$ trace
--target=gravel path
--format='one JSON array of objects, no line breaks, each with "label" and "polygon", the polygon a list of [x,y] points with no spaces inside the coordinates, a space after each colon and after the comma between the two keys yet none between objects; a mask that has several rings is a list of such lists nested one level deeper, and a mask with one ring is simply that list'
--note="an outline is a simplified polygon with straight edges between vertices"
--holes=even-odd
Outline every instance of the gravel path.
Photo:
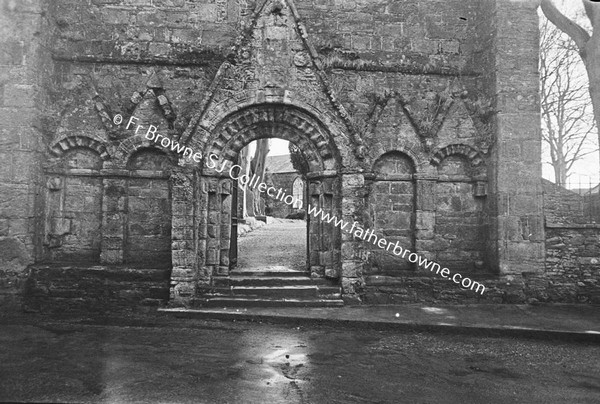
[{"label": "gravel path", "polygon": [[246,234],[238,239],[238,264],[237,269],[252,270],[252,269],[263,270],[268,269],[306,271],[306,222],[301,220],[276,219],[276,221]]}]

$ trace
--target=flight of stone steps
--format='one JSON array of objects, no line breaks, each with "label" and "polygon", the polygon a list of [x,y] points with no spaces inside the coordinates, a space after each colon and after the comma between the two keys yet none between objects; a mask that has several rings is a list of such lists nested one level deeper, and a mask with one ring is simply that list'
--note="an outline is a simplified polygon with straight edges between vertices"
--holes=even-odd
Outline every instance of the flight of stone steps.
[{"label": "flight of stone steps", "polygon": [[204,298],[196,299],[194,306],[209,307],[242,307],[246,306],[279,307],[334,307],[343,306],[340,287],[332,281],[325,279],[311,279],[305,272],[285,270],[266,270],[262,271],[250,270],[231,270],[229,281],[224,279],[224,284],[212,289],[211,294]]}]

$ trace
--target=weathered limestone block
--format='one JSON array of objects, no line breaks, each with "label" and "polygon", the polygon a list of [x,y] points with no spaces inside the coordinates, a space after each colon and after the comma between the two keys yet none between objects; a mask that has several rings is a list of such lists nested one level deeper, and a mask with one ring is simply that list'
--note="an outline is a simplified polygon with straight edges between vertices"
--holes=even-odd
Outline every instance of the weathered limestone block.
[{"label": "weathered limestone block", "polygon": [[342,277],[349,278],[354,278],[358,277],[362,275],[363,265],[365,265],[361,262],[353,261],[343,261],[342,264]]},{"label": "weathered limestone block", "polygon": [[27,266],[33,262],[33,258],[24,243],[16,238],[8,237],[0,237],[0,269],[4,271],[18,273],[24,271]]},{"label": "weathered limestone block", "polygon": [[416,229],[423,230],[429,230],[434,229],[435,226],[436,216],[435,212],[429,211],[416,211]]}]

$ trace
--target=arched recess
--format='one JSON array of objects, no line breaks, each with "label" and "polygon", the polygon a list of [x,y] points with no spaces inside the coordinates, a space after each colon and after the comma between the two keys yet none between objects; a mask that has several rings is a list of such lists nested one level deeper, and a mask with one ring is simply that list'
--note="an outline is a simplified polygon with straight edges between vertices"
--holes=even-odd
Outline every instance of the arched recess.
[{"label": "arched recess", "polygon": [[103,166],[103,156],[99,154],[98,148],[90,148],[73,143],[67,143],[58,155],[62,158],[46,172],[47,182],[45,224],[44,255],[47,260],[57,262],[79,262],[98,263],[100,259],[101,243],[103,179],[98,175]]},{"label": "arched recess", "polygon": [[127,169],[129,173],[126,190],[126,213],[124,241],[124,263],[130,265],[136,265],[144,267],[171,267],[171,226],[172,201],[169,177],[171,164],[168,156],[160,150],[149,148],[142,148],[133,153],[127,162]]},{"label": "arched recess", "polygon": [[[145,138],[144,136],[137,135],[126,139],[120,143],[118,147],[114,152],[112,157],[113,163],[116,167],[127,167],[134,155],[142,150],[154,150],[166,154],[172,165],[176,165],[178,158],[182,156],[177,154],[169,148],[163,147],[160,143],[156,143]],[[174,134],[168,133],[166,136],[173,138]]]},{"label": "arched recess", "polygon": [[[272,137],[288,140],[301,148],[309,165],[308,184],[308,203],[341,218],[341,202],[340,181],[337,170],[340,165],[340,154],[328,131],[319,120],[301,109],[287,105],[266,104],[249,107],[226,116],[215,128],[208,138],[201,134],[199,139],[192,137],[188,144],[196,150],[202,150],[204,159],[196,180],[197,195],[195,209],[197,228],[197,258],[199,285],[215,286],[215,278],[228,277],[232,258],[232,204],[235,199],[233,181],[227,172],[237,159],[238,153],[253,140]],[[308,271],[312,277],[339,278],[341,270],[341,231],[332,223],[325,223],[315,218],[309,218],[308,231]],[[186,265],[174,257],[174,267]],[[209,158],[216,155],[217,163],[213,164]],[[185,203],[175,199],[173,203]],[[173,281],[175,290],[177,281]],[[207,168],[215,165],[216,169]]]},{"label": "arched recess", "polygon": [[488,232],[487,221],[485,216],[486,206],[484,173],[485,167],[482,161],[479,161],[474,153],[467,154],[459,152],[449,153],[437,164],[438,180],[436,185],[435,212],[435,230],[433,243],[436,260],[442,265],[454,271],[464,271],[480,269],[485,262],[486,241]]},{"label": "arched recess", "polygon": [[[414,250],[415,238],[416,207],[415,162],[405,153],[398,151],[391,151],[380,156],[373,164],[368,203],[372,229],[379,239],[384,238],[387,242],[396,243],[404,249]],[[371,250],[370,259],[370,273],[383,273],[392,275],[399,270],[412,270],[413,266],[410,262],[395,255],[390,251],[378,247],[366,237],[367,247]]]}]

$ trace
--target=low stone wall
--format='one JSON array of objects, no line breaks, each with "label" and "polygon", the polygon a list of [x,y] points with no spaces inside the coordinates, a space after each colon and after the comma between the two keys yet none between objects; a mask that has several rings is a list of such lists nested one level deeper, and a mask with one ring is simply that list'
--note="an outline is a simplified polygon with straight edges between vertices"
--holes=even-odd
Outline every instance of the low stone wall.
[{"label": "low stone wall", "polygon": [[34,265],[30,269],[30,273],[24,288],[23,298],[25,311],[46,312],[91,312],[102,313],[151,309],[165,305],[169,297],[170,269],[136,269],[124,267],[86,266]]},{"label": "low stone wall", "polygon": [[266,223],[262,221],[258,220],[254,217],[249,217],[245,219],[244,218],[245,223],[238,223],[237,231],[238,237],[243,236],[248,233],[253,231],[265,225]]},{"label": "low stone wall", "polygon": [[526,286],[525,293],[531,301],[574,303],[600,303],[600,224],[594,223],[594,213],[583,197],[554,184],[544,180],[544,205],[546,217],[546,254],[545,271],[541,274],[529,274],[525,280]]},{"label": "low stone wall", "polygon": [[532,289],[538,299],[542,301],[583,302],[600,303],[600,224],[569,225],[565,224],[548,224],[546,230],[546,260],[545,287]]},{"label": "low stone wall", "polygon": [[424,303],[583,303],[600,304],[600,224],[555,223],[546,225],[546,260],[544,272],[502,276],[498,275],[461,272],[461,274],[485,285],[486,289],[483,295],[465,289],[444,279],[421,270],[417,273],[405,273],[399,272],[397,276],[386,276],[372,275],[366,276],[364,285],[356,285],[357,290],[362,291],[363,302],[369,304]]},{"label": "low stone wall", "polygon": [[584,210],[588,215],[593,222],[600,223],[600,194],[596,193],[594,194],[584,195]]},{"label": "low stone wall", "polygon": [[590,218],[585,206],[584,199],[581,195],[566,189],[545,179],[542,179],[544,203],[544,210],[546,223],[583,223],[590,222]]},{"label": "low stone wall", "polygon": [[[141,269],[121,266],[37,264],[31,266],[19,277],[15,274],[6,274],[0,271],[0,286],[10,283],[7,288],[12,294],[6,295],[6,299],[11,298],[14,302],[11,306],[5,305],[4,309],[22,307],[25,311],[44,312],[86,312],[103,313],[127,311],[141,311],[150,310],[166,305],[169,299],[170,269]],[[249,217],[244,224],[238,225],[238,236],[242,236],[265,225],[265,222]]]},{"label": "low stone wall", "polygon": [[470,290],[464,289],[436,275],[424,273],[420,274],[408,273],[397,276],[370,275],[365,278],[365,283],[362,289],[363,295],[363,304],[392,304],[415,303],[437,303],[441,302],[461,304],[470,303],[501,303],[505,302],[504,292],[498,284],[498,277],[488,276],[469,276],[484,285],[486,289],[483,295]]}]

